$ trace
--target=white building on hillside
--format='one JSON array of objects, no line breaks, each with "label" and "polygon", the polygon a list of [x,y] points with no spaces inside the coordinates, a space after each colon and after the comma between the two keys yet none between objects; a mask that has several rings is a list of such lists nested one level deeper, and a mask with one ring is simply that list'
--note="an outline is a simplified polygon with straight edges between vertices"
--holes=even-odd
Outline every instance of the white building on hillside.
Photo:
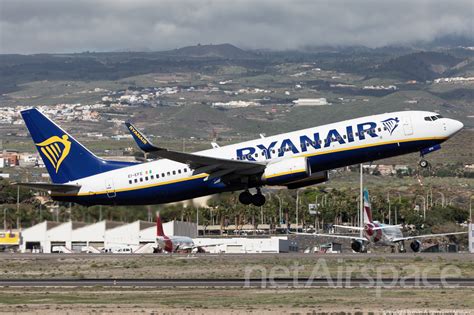
[{"label": "white building on hillside", "polygon": [[326,98],[302,98],[298,99],[293,101],[293,102],[295,105],[296,106],[321,106],[330,104],[328,103]]}]

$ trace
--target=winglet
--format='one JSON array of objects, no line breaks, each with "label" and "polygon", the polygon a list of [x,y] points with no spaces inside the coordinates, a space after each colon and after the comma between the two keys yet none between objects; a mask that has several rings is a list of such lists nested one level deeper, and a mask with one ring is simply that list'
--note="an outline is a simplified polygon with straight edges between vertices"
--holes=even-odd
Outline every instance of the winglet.
[{"label": "winglet", "polygon": [[148,140],[146,136],[142,133],[134,126],[131,123],[127,122],[125,123],[127,127],[133,138],[139,147],[139,148],[145,152],[151,152],[156,151],[161,149],[157,147],[156,147]]}]

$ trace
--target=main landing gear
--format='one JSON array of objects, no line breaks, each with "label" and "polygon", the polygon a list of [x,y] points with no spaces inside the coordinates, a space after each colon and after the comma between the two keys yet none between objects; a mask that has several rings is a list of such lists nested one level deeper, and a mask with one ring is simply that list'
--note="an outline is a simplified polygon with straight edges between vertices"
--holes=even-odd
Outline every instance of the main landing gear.
[{"label": "main landing gear", "polygon": [[239,195],[239,200],[241,204],[248,205],[252,204],[255,206],[259,207],[264,205],[266,201],[265,197],[261,192],[259,188],[257,188],[257,193],[252,195],[248,190],[246,190]]}]

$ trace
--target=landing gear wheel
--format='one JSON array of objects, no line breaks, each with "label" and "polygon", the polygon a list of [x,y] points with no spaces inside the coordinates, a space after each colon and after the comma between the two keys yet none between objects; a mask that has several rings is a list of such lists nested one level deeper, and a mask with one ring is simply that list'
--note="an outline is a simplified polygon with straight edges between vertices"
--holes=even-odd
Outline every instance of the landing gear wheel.
[{"label": "landing gear wheel", "polygon": [[429,162],[423,159],[419,161],[419,166],[423,168],[427,168],[429,166]]},{"label": "landing gear wheel", "polygon": [[266,201],[265,195],[258,193],[254,195],[252,195],[252,204],[255,206],[259,207],[264,205]]},{"label": "landing gear wheel", "polygon": [[250,205],[253,201],[253,195],[247,190],[241,193],[240,192],[239,198],[239,202],[245,205]]},{"label": "landing gear wheel", "polygon": [[399,245],[399,252],[401,253],[405,253],[406,251],[405,245],[404,242],[401,242]]}]

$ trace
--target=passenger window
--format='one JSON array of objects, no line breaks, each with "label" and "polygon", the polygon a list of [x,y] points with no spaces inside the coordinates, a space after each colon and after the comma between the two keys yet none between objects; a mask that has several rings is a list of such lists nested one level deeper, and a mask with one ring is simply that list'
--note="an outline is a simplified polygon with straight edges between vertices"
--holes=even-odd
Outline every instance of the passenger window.
[{"label": "passenger window", "polygon": [[358,138],[359,134],[357,131],[355,134]]},{"label": "passenger window", "polygon": [[167,172],[167,176],[170,176],[172,174],[169,172]]},{"label": "passenger window", "polygon": [[140,178],[140,182],[143,182],[143,178]]},{"label": "passenger window", "polygon": [[146,175],[145,180],[148,181],[148,176],[147,177]]},{"label": "passenger window", "polygon": [[258,157],[258,153],[255,153],[255,157]]},{"label": "passenger window", "polygon": [[137,183],[137,179],[135,177],[134,182]]},{"label": "passenger window", "polygon": [[150,179],[151,178],[152,181],[154,179],[154,175],[151,175]]},{"label": "passenger window", "polygon": [[343,139],[346,139],[346,135],[343,135]]},{"label": "passenger window", "polygon": [[274,155],[276,151],[273,149],[272,152]]},{"label": "passenger window", "polygon": [[174,171],[172,171],[173,175],[176,175],[176,171],[172,170]]},{"label": "passenger window", "polygon": [[132,180],[129,180],[129,184],[132,184]]},{"label": "passenger window", "polygon": [[381,128],[379,126],[378,131],[381,132]]},{"label": "passenger window", "polygon": [[165,177],[165,173],[162,173],[161,176],[164,177]]},{"label": "passenger window", "polygon": [[181,169],[180,170],[179,168],[178,173],[181,174]]},{"label": "passenger window", "polygon": [[158,179],[160,177],[159,174],[156,174],[156,178]]}]

